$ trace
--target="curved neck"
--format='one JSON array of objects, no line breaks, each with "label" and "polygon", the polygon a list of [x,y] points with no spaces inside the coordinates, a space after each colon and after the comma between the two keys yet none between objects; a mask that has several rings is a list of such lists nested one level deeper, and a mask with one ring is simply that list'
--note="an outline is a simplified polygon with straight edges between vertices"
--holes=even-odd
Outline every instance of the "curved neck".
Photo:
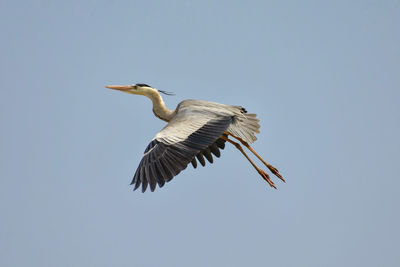
[{"label": "curved neck", "polygon": [[144,95],[146,96],[152,101],[153,105],[153,113],[159,118],[164,121],[169,122],[172,118],[174,115],[175,110],[171,110],[166,107],[164,102],[162,99],[161,95],[156,91],[152,91],[151,93]]}]

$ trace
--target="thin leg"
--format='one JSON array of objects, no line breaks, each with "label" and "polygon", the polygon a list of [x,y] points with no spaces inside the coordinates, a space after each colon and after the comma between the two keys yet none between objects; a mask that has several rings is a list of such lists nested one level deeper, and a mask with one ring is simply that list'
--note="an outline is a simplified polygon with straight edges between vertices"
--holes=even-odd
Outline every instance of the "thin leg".
[{"label": "thin leg", "polygon": [[257,167],[253,161],[248,156],[240,145],[240,144],[229,139],[225,136],[221,136],[221,138],[227,141],[235,146],[247,159],[257,171],[262,177],[263,179],[267,181],[270,186],[276,189],[277,189],[273,182],[270,178],[268,174],[261,169]]},{"label": "thin leg", "polygon": [[240,138],[235,136],[228,132],[225,133],[227,134],[238,140],[246,147],[259,159],[263,162],[263,163],[270,171],[284,182],[285,182],[284,178],[281,175],[277,169],[270,164],[265,161],[248,143]]}]

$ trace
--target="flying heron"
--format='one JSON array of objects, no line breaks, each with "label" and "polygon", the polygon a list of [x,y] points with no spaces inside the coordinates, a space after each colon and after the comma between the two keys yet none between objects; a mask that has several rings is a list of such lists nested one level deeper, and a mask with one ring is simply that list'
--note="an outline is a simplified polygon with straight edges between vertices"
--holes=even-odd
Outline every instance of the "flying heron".
[{"label": "flying heron", "polygon": [[166,107],[160,93],[169,95],[171,93],[156,89],[146,84],[134,84],[130,85],[111,85],[105,87],[136,95],[143,95],[149,98],[153,104],[153,112],[155,116],[168,123],[153,139],[144,151],[144,155],[134,175],[131,185],[134,185],[134,191],[142,185],[142,192],[145,192],[149,184],[151,192],[155,190],[157,183],[160,188],[187,167],[190,162],[196,169],[198,160],[203,167],[206,163],[204,157],[213,164],[213,155],[220,158],[220,149],[224,149],[226,142],[232,143],[246,158],[268,184],[276,189],[275,185],[266,172],[258,167],[250,158],[239,143],[233,140],[238,141],[247,148],[276,176],[285,182],[277,169],[265,161],[249,144],[256,140],[255,133],[259,133],[260,124],[255,114],[249,114],[242,106],[234,106],[199,100],[185,100],[179,103],[175,110],[171,110]]}]

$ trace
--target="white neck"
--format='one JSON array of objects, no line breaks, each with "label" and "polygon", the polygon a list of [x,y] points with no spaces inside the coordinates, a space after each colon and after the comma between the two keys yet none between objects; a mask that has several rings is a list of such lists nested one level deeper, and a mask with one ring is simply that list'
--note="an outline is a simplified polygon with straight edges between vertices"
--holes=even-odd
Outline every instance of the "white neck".
[{"label": "white neck", "polygon": [[159,118],[164,121],[168,122],[173,118],[175,111],[173,110],[168,109],[165,105],[164,101],[162,99],[161,95],[156,90],[152,90],[145,94],[152,102],[153,104],[153,113]]}]

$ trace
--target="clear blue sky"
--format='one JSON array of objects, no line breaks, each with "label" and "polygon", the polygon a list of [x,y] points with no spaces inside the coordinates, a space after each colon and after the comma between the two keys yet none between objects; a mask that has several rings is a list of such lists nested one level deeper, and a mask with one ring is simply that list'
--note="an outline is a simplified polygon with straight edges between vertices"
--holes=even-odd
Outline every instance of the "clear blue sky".
[{"label": "clear blue sky", "polygon": [[[1,53],[0,130],[0,255],[0,266],[116,266],[165,267],[188,266],[399,266],[400,142],[400,1],[172,1],[9,1],[0,2]],[[213,165],[195,170],[190,166],[165,187],[153,193],[132,192],[129,185],[146,145],[165,124],[153,116],[149,99],[104,89],[106,84],[128,84],[142,82],[177,94],[163,99],[171,109],[184,99],[202,99],[243,106],[261,119],[262,128],[254,148],[281,171],[287,180],[286,184],[277,182],[279,190],[270,189],[237,150],[229,146]]]}]

